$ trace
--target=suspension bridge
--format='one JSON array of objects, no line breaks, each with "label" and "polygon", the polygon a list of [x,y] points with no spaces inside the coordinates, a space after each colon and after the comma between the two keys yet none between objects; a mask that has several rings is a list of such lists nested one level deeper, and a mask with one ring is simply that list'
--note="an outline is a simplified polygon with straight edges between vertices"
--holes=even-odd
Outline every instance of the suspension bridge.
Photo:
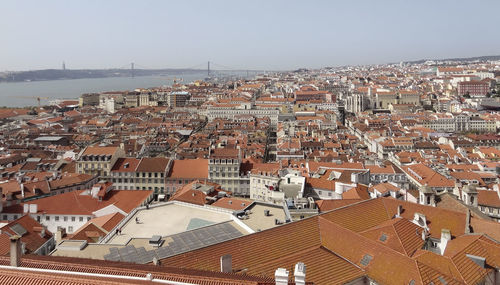
[{"label": "suspension bridge", "polygon": [[267,72],[264,70],[255,70],[245,69],[224,65],[209,61],[186,67],[164,68],[157,68],[146,66],[132,62],[116,68],[111,68],[114,70],[128,70],[131,77],[139,76],[143,70],[144,71],[162,73],[172,73],[178,74],[179,72],[192,71],[206,72],[206,76],[209,78],[218,77],[243,77],[248,78],[252,76]]}]

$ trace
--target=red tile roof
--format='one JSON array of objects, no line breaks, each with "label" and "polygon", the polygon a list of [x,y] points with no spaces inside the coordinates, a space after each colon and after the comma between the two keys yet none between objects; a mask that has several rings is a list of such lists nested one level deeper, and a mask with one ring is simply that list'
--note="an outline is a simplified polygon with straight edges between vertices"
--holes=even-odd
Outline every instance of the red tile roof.
[{"label": "red tile roof", "polygon": [[185,160],[174,160],[172,164],[171,168],[167,177],[174,179],[208,179],[208,159],[187,159]]},{"label": "red tile roof", "polygon": [[23,213],[23,204],[36,204],[38,208],[38,213],[73,215],[92,215],[93,212],[110,205],[114,205],[123,211],[128,213],[143,203],[153,192],[149,190],[138,190],[134,191],[130,190],[110,190],[101,202],[89,194],[85,195],[87,190],[75,190],[77,191],[68,192],[28,202],[10,206],[4,208],[3,213]]},{"label": "red tile roof", "polygon": [[0,246],[0,255],[5,255],[9,253],[10,247],[6,241],[10,240],[9,239],[9,235],[15,235],[19,234],[14,231],[16,225],[22,226],[27,232],[21,236],[21,240],[25,245],[27,253],[32,253],[38,249],[42,246],[52,237],[52,233],[45,229],[45,233],[43,238],[41,234],[43,226],[34,219],[28,215],[25,215],[20,218],[15,220],[4,226],[1,229],[0,239],[2,240],[0,243],[3,246]]}]

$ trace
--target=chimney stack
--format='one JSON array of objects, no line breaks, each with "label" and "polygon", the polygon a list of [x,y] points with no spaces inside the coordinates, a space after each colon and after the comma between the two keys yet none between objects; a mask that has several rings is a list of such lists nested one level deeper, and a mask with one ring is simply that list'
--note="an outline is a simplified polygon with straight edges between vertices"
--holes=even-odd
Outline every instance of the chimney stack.
[{"label": "chimney stack", "polygon": [[305,285],[306,280],[305,282],[306,267],[304,263],[300,262],[298,262],[295,266],[294,272],[295,280],[295,284],[298,285]]},{"label": "chimney stack", "polygon": [[450,230],[446,229],[442,229],[441,231],[440,248],[441,255],[443,255],[445,251],[447,244],[447,242],[451,240],[451,234]]},{"label": "chimney stack", "polygon": [[161,265],[161,261],[155,256],[154,258],[153,256],[153,261],[152,261],[154,265],[158,266]]},{"label": "chimney stack", "polygon": [[401,216],[401,214],[403,209],[402,205],[398,205],[397,210],[396,218],[402,217]]},{"label": "chimney stack", "polygon": [[220,262],[221,272],[226,273],[232,273],[232,256],[231,254],[227,254],[220,257]]},{"label": "chimney stack", "polygon": [[10,266],[17,267],[19,267],[21,263],[21,237],[17,235],[14,235],[10,237]]},{"label": "chimney stack", "polygon": [[275,284],[278,285],[288,285],[288,281],[289,273],[286,269],[282,268],[278,268],[275,272]]}]

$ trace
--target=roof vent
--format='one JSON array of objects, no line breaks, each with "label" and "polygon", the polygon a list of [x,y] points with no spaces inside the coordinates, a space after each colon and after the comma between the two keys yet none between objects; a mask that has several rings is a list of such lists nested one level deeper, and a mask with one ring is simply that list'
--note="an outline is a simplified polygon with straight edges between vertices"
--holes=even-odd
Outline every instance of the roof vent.
[{"label": "roof vent", "polygon": [[163,243],[162,237],[159,235],[153,235],[151,239],[149,239],[149,244],[153,246],[160,247]]},{"label": "roof vent", "polygon": [[484,257],[477,256],[469,254],[466,254],[466,256],[479,266],[482,268],[485,268],[486,264],[485,261],[486,261]]},{"label": "roof vent", "polygon": [[445,285],[448,284],[445,279],[441,276],[439,276],[438,279],[441,283]]},{"label": "roof vent", "polygon": [[17,235],[21,237],[25,235],[28,231],[20,224],[16,224],[12,226],[9,228],[17,234]]},{"label": "roof vent", "polygon": [[221,272],[226,273],[232,273],[232,256],[231,254],[227,254],[220,257],[220,262]]},{"label": "roof vent", "polygon": [[373,258],[371,255],[367,254],[365,254],[362,259],[361,258],[360,264],[364,266],[368,266],[370,262]]},{"label": "roof vent", "polygon": [[381,242],[385,242],[387,240],[387,236],[384,234],[382,234],[379,239]]}]

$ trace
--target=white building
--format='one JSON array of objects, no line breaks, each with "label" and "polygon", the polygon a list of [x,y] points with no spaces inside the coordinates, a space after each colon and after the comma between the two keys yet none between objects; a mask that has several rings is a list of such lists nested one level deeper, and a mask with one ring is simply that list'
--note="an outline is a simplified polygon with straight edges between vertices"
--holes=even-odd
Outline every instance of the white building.
[{"label": "white building", "polygon": [[46,227],[50,231],[54,233],[60,228],[64,229],[67,233],[72,233],[93,218],[102,216],[118,212],[124,215],[126,215],[138,206],[144,205],[153,199],[153,191],[127,191],[113,190],[112,183],[97,184],[89,190],[78,190],[15,205],[4,208],[0,214],[3,220],[14,220],[25,214],[29,214],[33,218]]}]

